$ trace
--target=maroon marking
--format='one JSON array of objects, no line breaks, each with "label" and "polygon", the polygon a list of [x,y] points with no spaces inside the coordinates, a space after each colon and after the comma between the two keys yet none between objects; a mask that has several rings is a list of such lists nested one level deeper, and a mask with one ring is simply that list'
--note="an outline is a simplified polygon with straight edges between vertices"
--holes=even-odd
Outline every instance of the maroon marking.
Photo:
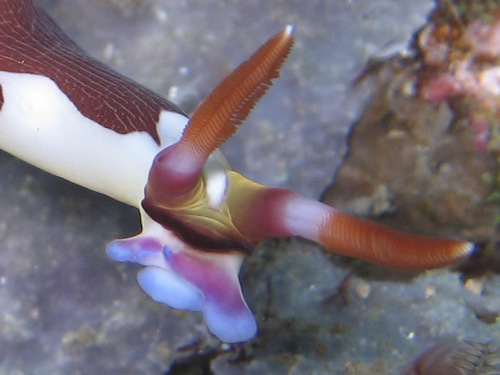
[{"label": "maroon marking", "polygon": [[[268,238],[277,237],[287,237],[296,235],[286,227],[284,210],[290,200],[296,193],[286,189],[270,187],[264,187],[246,201],[232,201],[232,197],[227,198],[233,205],[237,202],[240,205],[231,210],[232,219],[234,224],[243,235],[252,243],[256,243]],[[230,193],[235,194],[239,193],[235,191]]]},{"label": "maroon marking", "polygon": [[125,134],[136,131],[146,131],[159,143],[156,127],[161,110],[183,113],[178,107],[149,90],[127,78],[115,72],[107,66],[91,57],[72,41],[43,10],[33,5],[32,0],[0,0],[0,71],[37,74],[46,76],[53,80],[75,105],[84,116],[120,134]]},{"label": "maroon marking", "polygon": [[157,207],[146,199],[142,201],[142,206],[149,216],[156,222],[162,225],[164,228],[172,231],[184,241],[194,247],[204,251],[221,253],[236,250],[249,255],[255,244],[249,242],[236,233],[231,232],[229,229],[224,233],[211,231],[211,228],[203,228],[187,223],[168,210]]}]

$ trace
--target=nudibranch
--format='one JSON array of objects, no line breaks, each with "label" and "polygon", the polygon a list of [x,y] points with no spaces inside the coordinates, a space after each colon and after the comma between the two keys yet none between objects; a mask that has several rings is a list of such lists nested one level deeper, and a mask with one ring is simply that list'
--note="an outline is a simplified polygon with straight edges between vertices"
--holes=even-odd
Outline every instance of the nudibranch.
[{"label": "nudibranch", "polygon": [[325,249],[390,267],[420,269],[445,266],[472,253],[475,245],[465,241],[432,238],[400,233],[381,225],[342,213],[331,207],[281,188],[266,187],[247,179],[231,169],[218,149],[239,127],[261,96],[267,91],[292,47],[293,41],[292,27],[288,26],[265,43],[219,85],[189,118],[177,106],[117,73],[88,55],[66,36],[50,18],[30,0],[0,0],[0,147],[11,154],[53,174],[136,207],[140,210],[143,228],[141,234],[111,242],[106,249],[110,257],[121,262],[134,262],[144,266],[138,275],[138,283],[153,299],[177,309],[201,311],[210,331],[226,343],[249,341],[257,332],[256,322],[242,295],[237,274],[243,259],[257,242],[270,237],[300,236],[323,245]]},{"label": "nudibranch", "polygon": [[467,340],[461,341],[457,341],[449,339],[438,344],[428,349],[417,357],[413,362],[409,364],[402,370],[401,375],[492,375],[500,373],[500,350],[499,345],[493,342],[487,343],[480,343]]}]

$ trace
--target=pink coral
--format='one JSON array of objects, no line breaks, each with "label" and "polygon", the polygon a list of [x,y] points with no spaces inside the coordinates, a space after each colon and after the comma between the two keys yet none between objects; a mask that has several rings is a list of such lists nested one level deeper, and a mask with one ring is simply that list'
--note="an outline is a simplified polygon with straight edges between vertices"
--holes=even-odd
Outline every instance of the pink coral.
[{"label": "pink coral", "polygon": [[421,32],[418,39],[418,46],[423,58],[423,62],[419,84],[421,98],[438,103],[447,102],[453,107],[455,114],[469,122],[476,135],[475,144],[477,149],[481,151],[494,148],[491,139],[492,130],[497,127],[495,119],[500,113],[500,20],[488,24],[478,20],[473,20],[468,23],[454,25],[450,23],[440,24],[436,22],[432,23]]}]

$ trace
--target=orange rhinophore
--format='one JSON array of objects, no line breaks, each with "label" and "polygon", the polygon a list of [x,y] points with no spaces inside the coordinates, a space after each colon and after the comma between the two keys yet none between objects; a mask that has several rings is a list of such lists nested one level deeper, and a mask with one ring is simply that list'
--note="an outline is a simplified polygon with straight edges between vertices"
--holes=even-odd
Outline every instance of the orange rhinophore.
[{"label": "orange rhinophore", "polygon": [[403,233],[394,230],[374,222],[358,218],[332,209],[330,214],[326,217],[320,228],[319,242],[328,249],[338,253],[362,259],[385,266],[404,269],[425,269],[442,267],[470,255],[474,248],[474,244],[468,242],[449,239],[434,238]]},{"label": "orange rhinophore", "polygon": [[270,39],[255,52],[250,59],[244,62],[219,84],[205,101],[201,103],[192,116],[179,143],[181,145],[190,145],[194,153],[202,155],[205,159],[216,149],[236,132],[237,128],[246,118],[254,107],[256,103],[266,92],[272,84],[271,80],[279,77],[279,69],[289,54],[293,44],[293,30],[292,26],[287,26],[284,30]]}]

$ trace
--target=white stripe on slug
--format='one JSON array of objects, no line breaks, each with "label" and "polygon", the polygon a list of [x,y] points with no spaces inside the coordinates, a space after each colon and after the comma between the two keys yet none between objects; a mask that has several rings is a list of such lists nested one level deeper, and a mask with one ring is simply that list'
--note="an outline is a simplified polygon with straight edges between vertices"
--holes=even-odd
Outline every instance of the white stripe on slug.
[{"label": "white stripe on slug", "polygon": [[4,102],[0,112],[0,148],[25,161],[58,176],[126,203],[136,206],[143,195],[143,190],[151,162],[159,148],[150,135],[145,132],[136,132],[125,135],[119,134],[83,116],[73,104],[51,79],[44,76],[22,73],[0,72],[0,84],[2,88]]},{"label": "white stripe on slug", "polygon": [[[157,128],[161,143],[160,147],[147,132],[134,132],[126,134],[119,134],[85,117],[51,79],[44,76],[24,73],[0,72],[0,83],[4,100],[0,113],[0,148],[25,161],[58,176],[138,208],[144,194],[144,189],[153,159],[160,149],[166,147],[179,140],[188,118],[181,114],[168,111],[161,111]],[[210,159],[210,166],[208,176],[211,202],[219,202],[225,191],[225,183],[221,183],[220,172],[227,168],[227,162],[218,150]],[[217,176],[212,183],[210,176]]]}]

